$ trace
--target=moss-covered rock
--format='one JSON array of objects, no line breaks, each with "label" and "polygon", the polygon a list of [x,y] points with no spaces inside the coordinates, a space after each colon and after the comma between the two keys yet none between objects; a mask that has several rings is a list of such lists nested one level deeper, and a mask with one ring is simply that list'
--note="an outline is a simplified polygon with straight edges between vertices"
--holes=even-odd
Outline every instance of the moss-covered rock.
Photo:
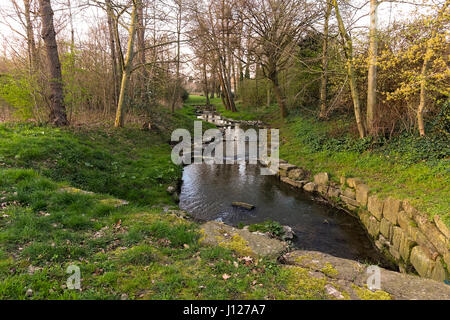
[{"label": "moss-covered rock", "polygon": [[210,221],[200,226],[202,236],[200,240],[201,244],[216,245],[230,249],[242,256],[262,256],[275,258],[279,256],[286,250],[288,246],[285,242],[275,239],[274,239],[262,234],[253,233],[245,229],[238,229],[216,221]]}]

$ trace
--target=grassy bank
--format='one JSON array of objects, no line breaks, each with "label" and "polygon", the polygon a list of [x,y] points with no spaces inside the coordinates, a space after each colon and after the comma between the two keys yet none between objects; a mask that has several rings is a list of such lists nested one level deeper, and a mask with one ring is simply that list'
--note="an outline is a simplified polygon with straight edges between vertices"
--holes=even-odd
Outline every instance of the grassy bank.
[{"label": "grassy bank", "polygon": [[[450,147],[447,139],[431,137],[421,138],[412,134],[395,137],[388,141],[379,139],[357,139],[352,118],[337,118],[321,122],[312,117],[305,116],[306,112],[291,114],[284,122],[280,120],[278,108],[274,105],[270,107],[250,108],[239,106],[237,114],[225,110],[219,99],[214,99],[212,103],[227,117],[237,119],[260,119],[273,126],[280,128],[280,136],[281,140],[280,157],[291,163],[308,169],[315,173],[323,171],[329,172],[333,180],[338,183],[340,176],[353,177],[360,177],[375,191],[383,196],[390,195],[399,199],[409,199],[414,206],[431,217],[436,214],[441,216],[447,226],[450,226],[450,184],[449,163]],[[203,99],[196,97],[198,104]]]},{"label": "grassy bank", "polygon": [[[328,298],[325,288],[327,280],[311,278],[307,270],[297,267],[282,267],[273,260],[244,258],[226,248],[201,246],[199,226],[178,216],[177,206],[166,191],[167,185],[173,185],[181,175],[181,169],[170,162],[170,148],[167,143],[167,133],[143,131],[137,128],[114,129],[97,127],[56,129],[51,127],[28,124],[0,124],[0,299],[321,299]],[[188,107],[175,114],[174,120],[165,120],[173,127],[192,126],[193,110]],[[79,266],[81,275],[81,290],[68,290],[66,282],[71,274],[65,273],[70,265]],[[116,198],[127,200],[130,204],[122,205]]]}]

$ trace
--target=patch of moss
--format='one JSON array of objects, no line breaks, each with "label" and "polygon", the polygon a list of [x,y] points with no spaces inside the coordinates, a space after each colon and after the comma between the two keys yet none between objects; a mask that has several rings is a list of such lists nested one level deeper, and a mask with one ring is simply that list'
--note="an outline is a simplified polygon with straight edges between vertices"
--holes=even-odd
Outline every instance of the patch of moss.
[{"label": "patch of moss", "polygon": [[219,246],[229,249],[235,252],[241,256],[254,256],[254,253],[248,245],[248,242],[238,234],[236,234],[232,236],[232,238],[228,240],[229,239],[222,240],[219,242]]},{"label": "patch of moss", "polygon": [[390,300],[392,299],[390,295],[386,292],[381,290],[377,290],[374,292],[366,288],[362,288],[352,284],[352,287],[355,292],[360,299],[365,300]]},{"label": "patch of moss", "polygon": [[322,268],[321,271],[323,273],[329,277],[335,277],[339,274],[337,270],[330,264],[332,263],[327,262],[325,266],[325,267]]},{"label": "patch of moss", "polygon": [[[309,275],[308,270],[297,266],[292,266],[284,269],[287,275],[286,278],[286,286],[287,292],[291,295],[295,294],[303,296],[306,299],[325,299],[326,297],[325,286],[327,283],[326,279],[320,279],[314,278]],[[293,296],[288,296],[288,298],[293,298]]]}]

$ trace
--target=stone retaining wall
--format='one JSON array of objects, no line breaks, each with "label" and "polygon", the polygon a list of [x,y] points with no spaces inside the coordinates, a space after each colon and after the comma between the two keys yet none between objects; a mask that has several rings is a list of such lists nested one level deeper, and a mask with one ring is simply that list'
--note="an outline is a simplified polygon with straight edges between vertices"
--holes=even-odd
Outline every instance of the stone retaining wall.
[{"label": "stone retaining wall", "polygon": [[318,193],[329,202],[357,216],[374,242],[377,248],[398,265],[401,272],[417,272],[420,276],[440,281],[449,280],[450,262],[450,232],[447,226],[440,220],[439,216],[434,216],[432,221],[413,207],[406,199],[402,201],[391,197],[383,199],[370,191],[370,187],[358,178],[340,178],[340,184],[330,181],[328,173],[323,172],[311,177],[306,170],[280,160],[279,176],[281,181],[290,185],[295,188],[301,188],[306,191]]}]

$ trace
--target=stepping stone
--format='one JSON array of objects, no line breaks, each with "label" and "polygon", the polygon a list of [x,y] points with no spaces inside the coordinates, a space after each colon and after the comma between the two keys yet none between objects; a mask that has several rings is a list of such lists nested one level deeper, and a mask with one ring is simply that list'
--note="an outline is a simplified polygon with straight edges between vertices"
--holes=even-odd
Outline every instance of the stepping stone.
[{"label": "stepping stone", "polygon": [[244,208],[244,209],[251,210],[255,208],[255,206],[254,205],[243,202],[232,202],[232,206]]}]

